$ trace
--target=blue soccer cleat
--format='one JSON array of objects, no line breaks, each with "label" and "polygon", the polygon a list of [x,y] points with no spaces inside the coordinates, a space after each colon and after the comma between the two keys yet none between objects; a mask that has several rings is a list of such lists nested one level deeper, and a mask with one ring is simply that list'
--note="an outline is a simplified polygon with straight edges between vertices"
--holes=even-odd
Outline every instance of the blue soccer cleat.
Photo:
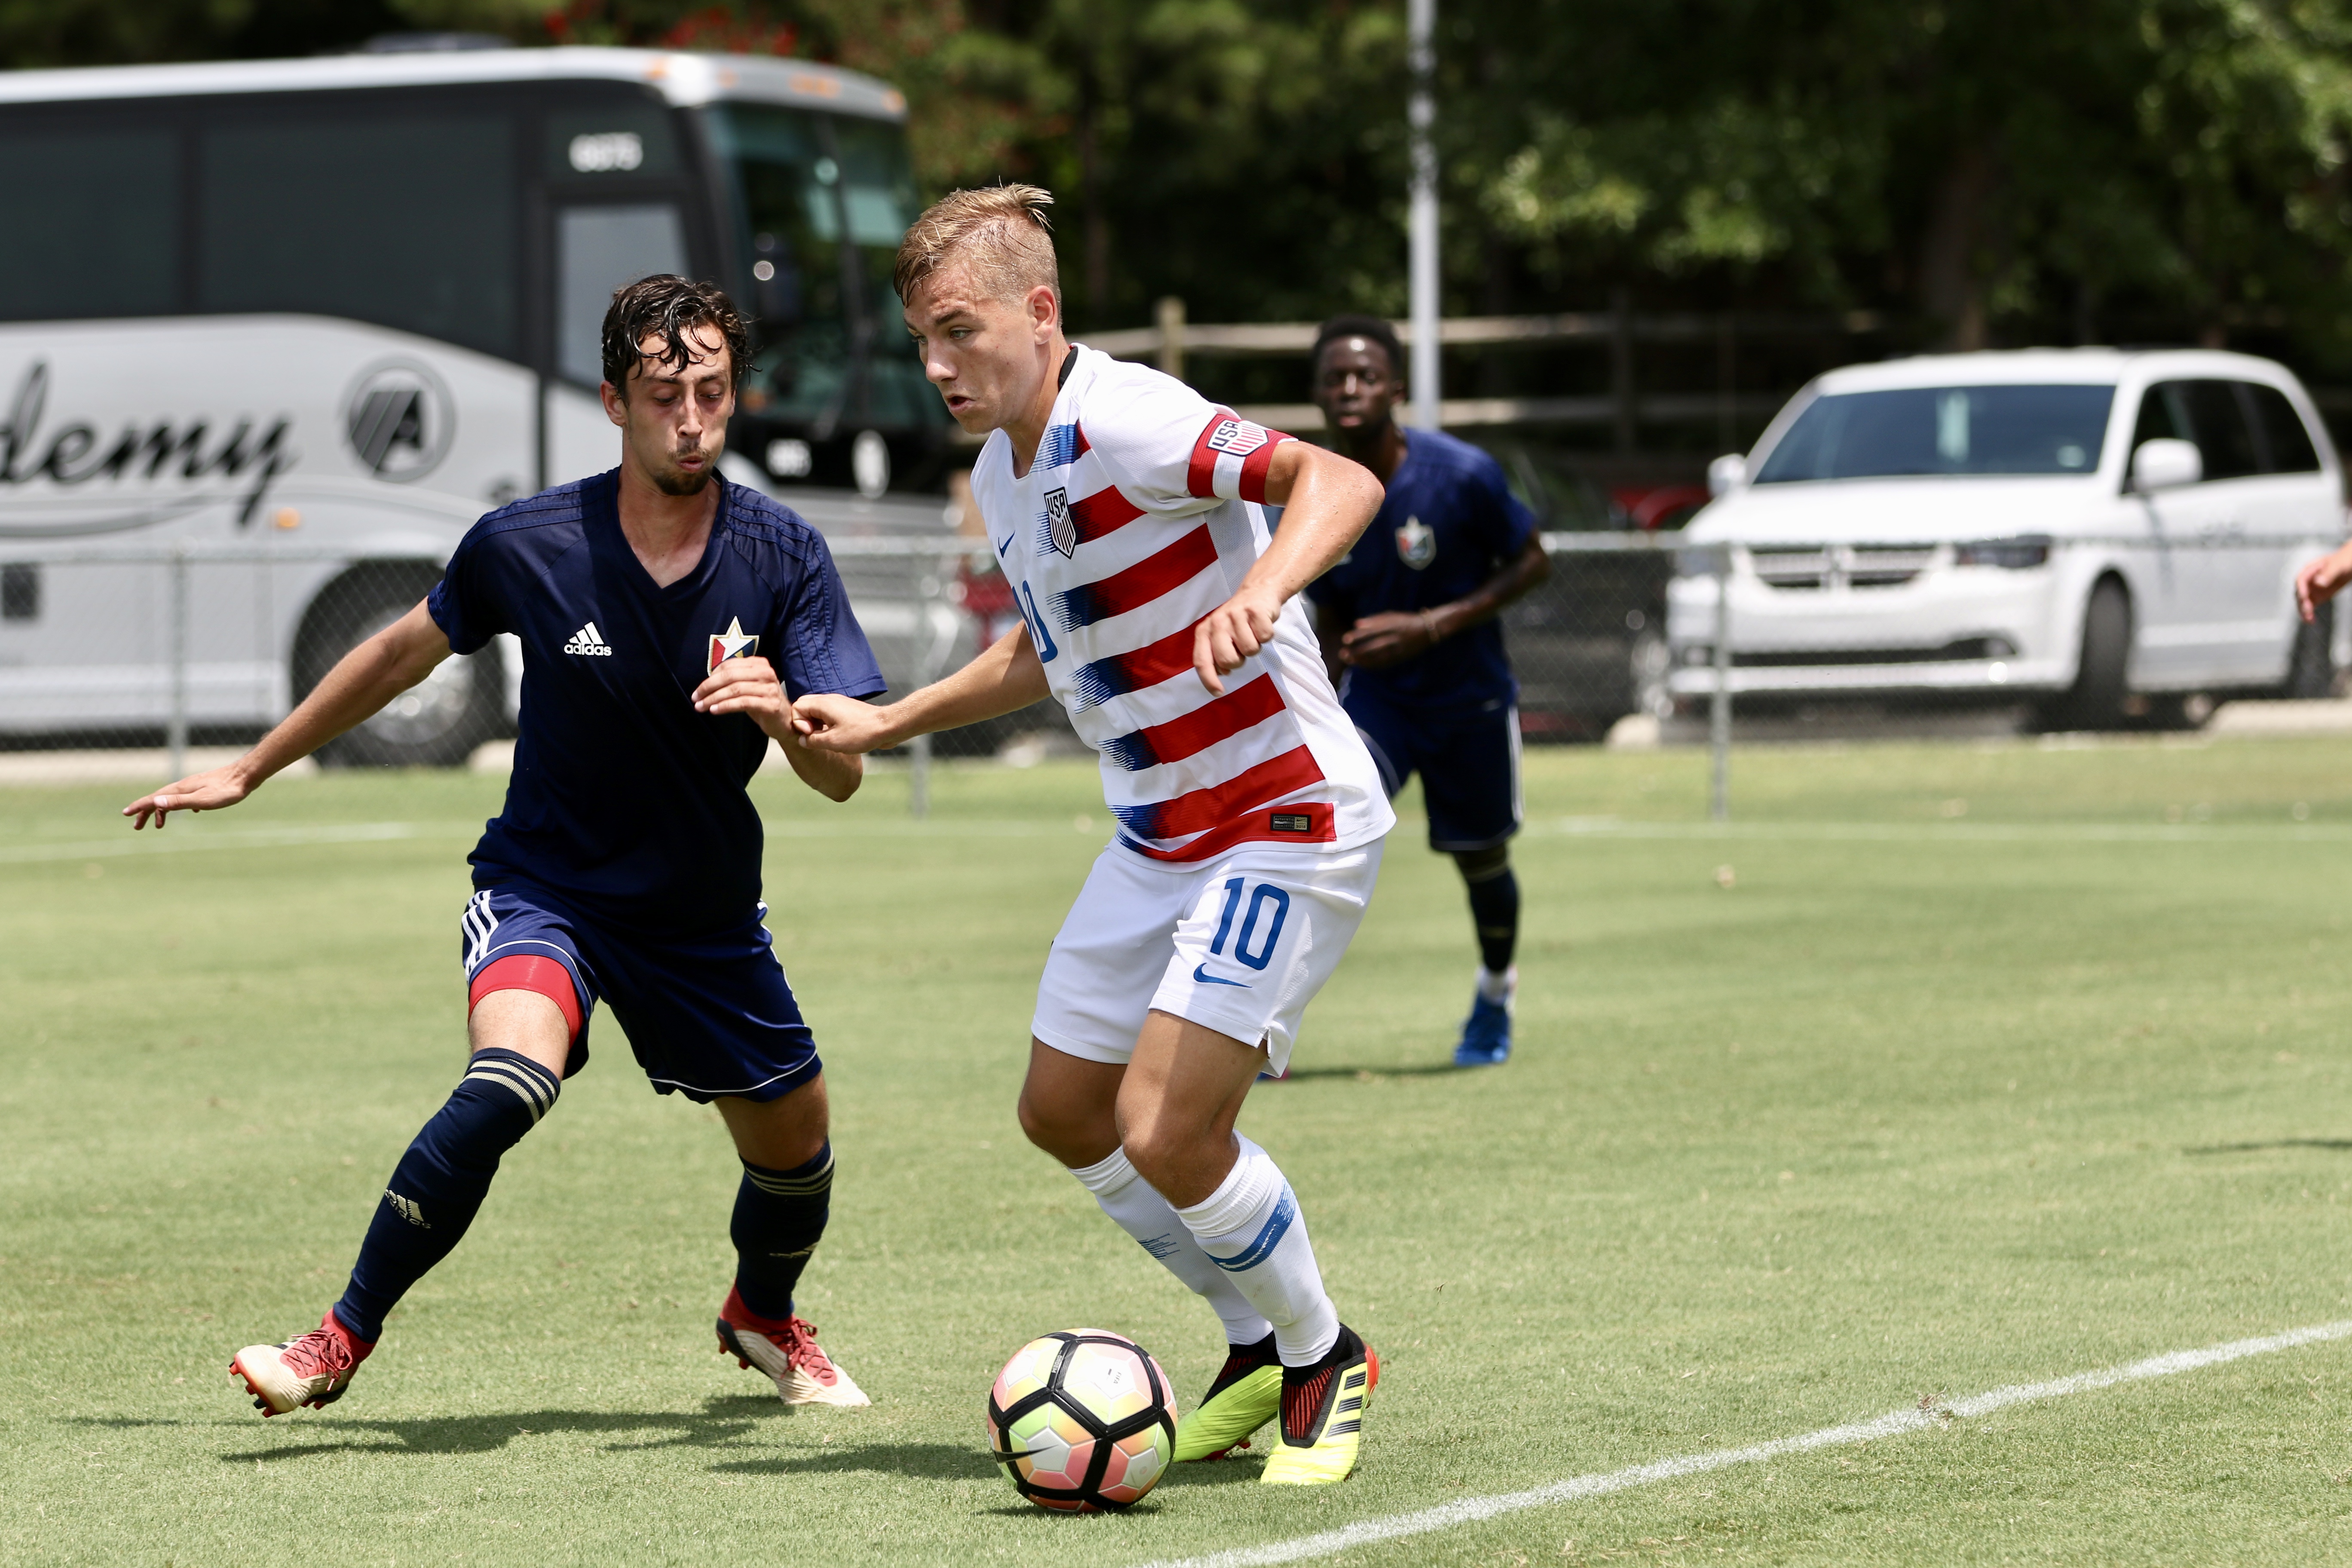
[{"label": "blue soccer cleat", "polygon": [[1508,1059],[1511,1048],[1511,1014],[1507,1005],[1477,994],[1454,1054],[1454,1065],[1465,1068],[1501,1065]]}]

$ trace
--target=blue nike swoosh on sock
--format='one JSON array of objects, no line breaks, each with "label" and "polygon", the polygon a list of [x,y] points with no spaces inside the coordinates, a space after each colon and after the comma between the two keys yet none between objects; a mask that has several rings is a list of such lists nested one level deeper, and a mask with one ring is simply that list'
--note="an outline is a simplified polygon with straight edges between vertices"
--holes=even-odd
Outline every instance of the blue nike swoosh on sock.
[{"label": "blue nike swoosh on sock", "polygon": [[1223,984],[1244,988],[1253,988],[1250,984],[1212,975],[1206,973],[1204,963],[1196,967],[1193,977],[1199,983]]}]

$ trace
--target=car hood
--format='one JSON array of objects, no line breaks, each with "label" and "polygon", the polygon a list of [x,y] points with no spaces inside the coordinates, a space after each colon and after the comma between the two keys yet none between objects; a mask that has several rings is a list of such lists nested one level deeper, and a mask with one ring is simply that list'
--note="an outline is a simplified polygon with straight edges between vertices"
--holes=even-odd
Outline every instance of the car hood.
[{"label": "car hood", "polygon": [[2095,475],[2057,477],[1917,478],[1839,480],[1748,486],[1716,500],[1691,521],[1686,533],[1693,541],[1786,541],[1793,542],[1885,542],[1994,537],[2060,530],[2093,520],[2110,498],[2108,482]]}]

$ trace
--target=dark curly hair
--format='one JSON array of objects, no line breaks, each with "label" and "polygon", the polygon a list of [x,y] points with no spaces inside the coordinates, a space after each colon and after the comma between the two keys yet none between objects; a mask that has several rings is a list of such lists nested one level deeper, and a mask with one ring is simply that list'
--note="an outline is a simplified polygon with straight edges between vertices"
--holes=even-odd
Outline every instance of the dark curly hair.
[{"label": "dark curly hair", "polygon": [[[749,356],[748,327],[740,311],[723,290],[712,283],[692,281],[674,274],[655,274],[616,289],[604,321],[601,337],[602,374],[625,400],[629,373],[643,363],[682,369],[695,355],[687,333],[695,327],[709,325],[721,334],[730,356],[730,386],[740,384]],[[664,347],[648,354],[642,346],[647,338],[658,336]]]}]

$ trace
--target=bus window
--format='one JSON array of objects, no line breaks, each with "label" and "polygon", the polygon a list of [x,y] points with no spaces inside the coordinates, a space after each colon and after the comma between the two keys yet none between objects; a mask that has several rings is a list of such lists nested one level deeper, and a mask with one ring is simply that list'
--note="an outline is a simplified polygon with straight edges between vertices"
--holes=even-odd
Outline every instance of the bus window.
[{"label": "bus window", "polygon": [[500,116],[454,113],[362,119],[299,110],[205,130],[200,152],[198,308],[206,311],[304,311],[362,321],[455,343],[508,359],[520,357],[514,255],[518,198],[509,121]]},{"label": "bus window", "polygon": [[830,174],[838,177],[817,117],[803,111],[751,104],[727,104],[711,115],[714,142],[732,170],[736,227],[753,289],[749,305],[757,339],[747,407],[765,399],[764,412],[780,418],[811,421],[839,411],[850,354],[839,248],[840,220]]},{"label": "bus window", "polygon": [[892,277],[898,246],[919,206],[901,129],[894,125],[838,116],[834,121],[844,207],[868,311],[877,318],[872,341],[873,359],[867,373],[867,417],[880,424],[919,426],[944,418],[940,395],[925,380],[920,364],[907,347]]},{"label": "bus window", "polygon": [[0,320],[39,320],[151,315],[176,309],[180,217],[176,138],[164,130],[15,130],[0,140]]},{"label": "bus window", "polygon": [[684,230],[677,206],[667,204],[571,207],[560,212],[558,229],[558,369],[567,379],[593,387],[602,381],[600,336],[614,291],[649,274],[688,272]]}]

